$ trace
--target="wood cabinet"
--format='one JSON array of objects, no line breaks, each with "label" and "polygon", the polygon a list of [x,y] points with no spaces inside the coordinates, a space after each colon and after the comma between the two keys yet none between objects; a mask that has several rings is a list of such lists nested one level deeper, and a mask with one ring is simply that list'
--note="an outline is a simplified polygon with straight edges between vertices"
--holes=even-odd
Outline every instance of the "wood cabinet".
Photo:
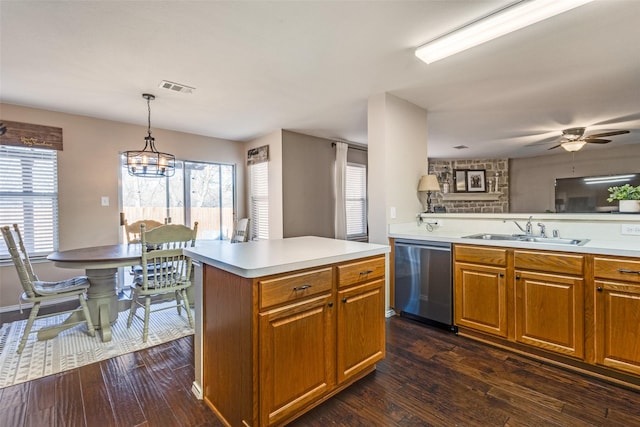
[{"label": "wood cabinet", "polygon": [[556,251],[455,244],[454,249],[455,270],[454,291],[454,318],[460,334],[568,367],[591,373],[615,381],[640,387],[640,259]]},{"label": "wood cabinet", "polygon": [[596,256],[594,260],[595,327],[596,345],[595,356],[597,364],[630,373],[640,375],[640,261],[627,258],[604,257]]},{"label": "wood cabinet", "polygon": [[514,250],[515,291],[515,339],[519,342],[546,350],[580,359],[584,357],[584,256],[563,253]]},{"label": "wood cabinet", "polygon": [[283,274],[253,279],[242,278],[205,264],[203,292],[204,307],[203,338],[203,393],[205,401],[226,425],[263,426],[285,424],[375,369],[375,363],[385,356],[385,256],[367,258]]},{"label": "wood cabinet", "polygon": [[384,317],[379,314],[384,312],[385,295],[384,288],[384,280],[378,279],[364,284],[343,289],[338,292],[337,334],[337,383],[342,383],[357,375],[378,361],[384,358],[385,352],[385,344]]},{"label": "wood cabinet", "polygon": [[507,337],[507,294],[506,290],[507,270],[507,250],[503,248],[496,248],[456,245],[454,251],[455,264],[454,269],[454,321],[456,325],[470,328],[501,337]]},{"label": "wood cabinet", "polygon": [[334,321],[332,295],[328,294],[260,313],[260,351],[259,358],[261,425],[273,425],[292,416],[302,408],[325,394],[335,385],[335,366],[332,362],[335,354],[334,337]]},{"label": "wood cabinet", "polygon": [[337,267],[337,290],[337,380],[339,384],[345,383],[385,357],[385,322],[384,318],[385,304],[385,257],[380,257],[372,259],[342,264]]}]

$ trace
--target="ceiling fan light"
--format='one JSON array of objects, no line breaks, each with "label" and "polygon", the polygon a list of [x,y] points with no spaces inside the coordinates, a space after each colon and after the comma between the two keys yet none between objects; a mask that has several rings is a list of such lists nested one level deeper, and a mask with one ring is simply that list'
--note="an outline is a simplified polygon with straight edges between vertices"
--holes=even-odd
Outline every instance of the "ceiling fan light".
[{"label": "ceiling fan light", "polygon": [[476,20],[418,47],[415,51],[416,56],[428,64],[476,46],[564,12],[587,3],[593,0],[533,0],[529,1],[519,1],[504,8]]},{"label": "ceiling fan light", "polygon": [[579,151],[586,143],[586,141],[582,140],[576,140],[574,141],[568,141],[561,144],[562,148],[564,148],[566,151],[573,152]]},{"label": "ceiling fan light", "polygon": [[586,129],[585,127],[574,127],[576,128],[571,128],[563,130],[563,137],[568,140],[573,141],[579,139],[583,136]]}]

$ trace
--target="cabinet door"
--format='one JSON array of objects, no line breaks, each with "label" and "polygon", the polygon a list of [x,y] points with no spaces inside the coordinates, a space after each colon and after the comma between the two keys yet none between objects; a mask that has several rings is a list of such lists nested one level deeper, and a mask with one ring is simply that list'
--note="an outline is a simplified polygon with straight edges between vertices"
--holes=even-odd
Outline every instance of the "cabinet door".
[{"label": "cabinet door", "polygon": [[620,282],[596,281],[596,363],[609,367],[640,375],[640,285]]},{"label": "cabinet door", "polygon": [[582,359],[584,355],[584,286],[582,278],[550,274],[537,273],[515,270],[516,297],[515,310],[516,326],[515,324],[516,341],[558,353]]},{"label": "cabinet door", "polygon": [[384,280],[380,279],[361,285],[352,287],[338,292],[337,335],[337,366],[338,384],[370,367],[385,356],[385,322],[384,307],[385,303]]},{"label": "cabinet door", "polygon": [[454,296],[454,317],[456,325],[470,328],[487,333],[502,337],[507,337],[507,309],[505,268],[455,262]]},{"label": "cabinet door", "polygon": [[319,398],[335,385],[335,341],[333,303],[332,296],[328,294],[259,314],[260,337],[259,364],[260,425],[270,425],[278,423],[295,413],[301,408]]}]

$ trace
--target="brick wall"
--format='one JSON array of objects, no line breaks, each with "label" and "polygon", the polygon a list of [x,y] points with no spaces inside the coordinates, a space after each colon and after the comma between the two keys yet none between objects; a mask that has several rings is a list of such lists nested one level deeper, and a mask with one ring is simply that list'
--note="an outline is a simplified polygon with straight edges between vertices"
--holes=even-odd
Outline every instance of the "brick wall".
[{"label": "brick wall", "polygon": [[[474,170],[485,170],[487,192],[499,194],[497,201],[458,200],[454,201],[444,200],[442,193],[431,194],[432,206],[440,206],[445,207],[447,213],[509,213],[509,164],[508,159],[456,159],[452,160],[440,159],[429,160],[429,174],[435,174],[439,176],[440,185],[443,189],[444,178],[448,170],[449,192],[455,194],[453,177],[455,169]],[[422,202],[426,205],[426,196]],[[497,189],[495,185],[497,179]]]}]

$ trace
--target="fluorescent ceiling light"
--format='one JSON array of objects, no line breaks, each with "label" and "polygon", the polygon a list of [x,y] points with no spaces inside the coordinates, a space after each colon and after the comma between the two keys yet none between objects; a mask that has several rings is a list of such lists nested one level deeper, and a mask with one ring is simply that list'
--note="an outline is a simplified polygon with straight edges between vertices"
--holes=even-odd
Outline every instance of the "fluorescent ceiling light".
[{"label": "fluorescent ceiling light", "polygon": [[584,181],[586,185],[593,184],[611,183],[618,182],[626,182],[631,181],[632,178],[636,176],[636,174],[630,174],[626,175],[618,175],[598,177],[584,178]]},{"label": "fluorescent ceiling light", "polygon": [[517,30],[590,2],[591,0],[522,0],[511,4],[486,16],[474,21],[417,48],[414,54],[426,63],[431,63]]}]

